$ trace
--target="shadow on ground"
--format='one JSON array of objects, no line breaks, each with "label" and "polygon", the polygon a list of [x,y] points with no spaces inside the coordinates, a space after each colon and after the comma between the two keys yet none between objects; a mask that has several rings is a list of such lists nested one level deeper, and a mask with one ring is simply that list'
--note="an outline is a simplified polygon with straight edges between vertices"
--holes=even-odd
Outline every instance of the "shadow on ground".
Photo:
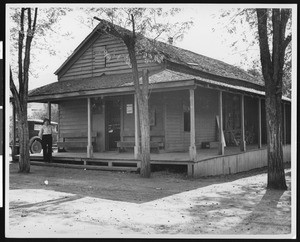
[{"label": "shadow on ground", "polygon": [[[57,191],[70,193],[82,196],[87,196],[126,202],[142,203],[151,201],[176,194],[216,184],[224,183],[233,181],[258,174],[266,173],[266,168],[262,168],[237,174],[222,176],[211,177],[195,179],[188,179],[186,173],[163,171],[153,172],[150,179],[141,178],[139,174],[131,172],[105,171],[66,168],[62,168],[47,166],[31,166],[31,172],[27,174],[18,173],[18,163],[11,163],[9,167],[10,171],[9,182],[10,189],[47,189]],[[47,186],[44,181],[48,182]]]},{"label": "shadow on ground", "polygon": [[221,188],[214,190],[214,186],[203,194],[194,198],[190,203],[194,205],[187,209],[193,220],[190,228],[183,229],[189,233],[195,230],[195,223],[203,233],[234,234],[283,234],[291,232],[291,173],[289,170],[286,174],[286,179],[288,187],[287,191],[275,190],[266,189],[266,175],[262,174],[257,174],[258,176],[249,177],[249,179],[236,180],[231,183],[226,184]]}]

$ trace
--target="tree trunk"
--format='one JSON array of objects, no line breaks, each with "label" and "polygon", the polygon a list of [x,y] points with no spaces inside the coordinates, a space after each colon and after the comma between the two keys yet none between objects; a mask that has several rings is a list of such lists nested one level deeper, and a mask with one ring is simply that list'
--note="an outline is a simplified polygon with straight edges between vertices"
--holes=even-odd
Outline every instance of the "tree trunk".
[{"label": "tree trunk", "polygon": [[[35,32],[37,16],[37,8],[35,8],[34,18],[32,24],[31,8],[22,8],[20,18],[20,27],[18,45],[18,69],[19,91],[17,89],[14,83],[11,68],[10,71],[10,88],[12,93],[15,100],[15,106],[17,111],[18,121],[19,149],[20,147],[19,166],[19,172],[29,173],[30,171],[29,139],[29,134],[27,118],[28,85],[30,58],[31,44]],[[24,29],[25,19],[27,20],[27,32],[25,44],[25,49],[23,44],[25,33]],[[25,11],[27,11],[27,19],[25,16]],[[24,61],[23,58],[23,51],[24,53]]]},{"label": "tree trunk", "polygon": [[126,44],[128,51],[132,67],[133,78],[139,113],[140,126],[141,134],[141,152],[140,156],[141,160],[141,169],[140,173],[141,177],[148,178],[151,176],[150,153],[150,134],[149,117],[148,94],[148,87],[149,83],[148,76],[148,71],[143,71],[143,82],[141,87],[139,80],[138,71],[135,50],[135,42],[134,38],[130,38],[128,35],[128,39],[125,39],[124,42]]},{"label": "tree trunk", "polygon": [[148,94],[148,73],[144,71],[143,73],[143,77],[142,96],[138,100],[139,112],[140,116],[141,142],[141,177],[148,178],[151,176],[150,152],[150,134],[149,115]]},{"label": "tree trunk", "polygon": [[272,35],[272,56],[271,54],[269,45],[268,20],[268,9],[256,9],[258,21],[258,28],[260,52],[262,71],[265,83],[266,103],[266,115],[268,147],[268,181],[267,188],[285,190],[287,189],[284,170],[282,142],[282,114],[281,109],[282,87],[282,79],[284,60],[284,55],[286,47],[290,41],[291,36],[285,39],[285,29],[289,14],[289,10],[280,9],[272,9],[272,22],[273,28]]},{"label": "tree trunk", "polygon": [[27,109],[26,109],[22,111],[24,112],[19,113],[18,116],[19,120],[18,121],[19,125],[18,125],[19,145],[20,149],[19,164],[19,172],[24,173],[29,173],[30,171],[30,163],[29,144],[29,135],[27,117]]},{"label": "tree trunk", "polygon": [[281,109],[281,99],[280,95],[274,93],[266,96],[266,109],[267,127],[267,131],[268,147],[267,145],[268,153],[268,179],[267,188],[276,189],[281,189],[285,190],[287,189],[284,170],[283,156],[282,143],[282,139],[281,135],[282,131],[282,125],[281,118],[282,114]]},{"label": "tree trunk", "polygon": [[132,35],[122,31],[118,31],[113,24],[95,17],[93,18],[98,20],[103,23],[102,30],[122,40],[127,47],[128,53],[130,60],[133,78],[134,85],[137,101],[138,106],[140,123],[141,137],[141,152],[140,156],[141,160],[141,172],[140,170],[141,177],[149,178],[151,174],[150,157],[150,133],[149,118],[148,95],[148,87],[149,83],[148,78],[148,72],[144,70],[143,77],[143,83],[144,84],[140,85],[139,78],[139,74],[137,62],[136,57],[136,47],[135,49],[136,42],[135,25],[134,16],[135,15],[131,14],[132,28]]},{"label": "tree trunk", "polygon": [[[141,106],[139,101],[140,126],[141,128],[141,169],[140,173],[141,177],[149,178],[151,174],[150,157],[150,134],[149,121],[148,104],[148,100],[143,100],[142,104]],[[142,98],[145,99],[145,97]]]}]

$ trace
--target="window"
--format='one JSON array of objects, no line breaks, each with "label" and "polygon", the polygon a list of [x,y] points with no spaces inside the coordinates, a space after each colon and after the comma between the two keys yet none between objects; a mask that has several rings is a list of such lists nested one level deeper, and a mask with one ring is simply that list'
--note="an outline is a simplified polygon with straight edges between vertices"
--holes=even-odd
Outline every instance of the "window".
[{"label": "window", "polygon": [[184,104],[183,106],[184,120],[184,131],[186,132],[190,132],[190,107],[188,105]]}]

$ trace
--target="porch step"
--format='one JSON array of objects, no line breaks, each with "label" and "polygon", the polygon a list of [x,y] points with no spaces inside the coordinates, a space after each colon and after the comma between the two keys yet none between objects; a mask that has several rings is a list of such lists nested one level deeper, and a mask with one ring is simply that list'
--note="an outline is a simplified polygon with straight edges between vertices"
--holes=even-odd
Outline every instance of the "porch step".
[{"label": "porch step", "polygon": [[136,168],[136,169],[140,167],[140,161],[134,160],[113,159],[99,159],[85,158],[81,160],[87,165],[89,165],[95,163],[101,165],[105,165],[109,167],[131,167]]},{"label": "porch step", "polygon": [[36,165],[42,165],[55,166],[64,167],[89,169],[104,170],[132,171],[136,171],[139,169],[140,165],[140,161],[133,160],[113,159],[97,159],[93,158],[71,157],[52,157],[53,162],[51,163],[47,163],[43,161],[43,157],[41,156],[32,156],[30,157],[31,161],[31,164]]},{"label": "porch step", "polygon": [[86,169],[96,170],[100,170],[119,171],[137,171],[138,169],[138,167],[131,167],[113,166],[106,166],[88,165],[71,164],[59,163],[49,163],[37,161],[31,161],[31,165],[46,166],[60,167],[67,168]]},{"label": "porch step", "polygon": [[167,160],[151,160],[150,163],[153,164],[159,164],[172,165],[176,164],[177,165],[183,165],[194,164],[194,161],[186,160],[181,161]]}]

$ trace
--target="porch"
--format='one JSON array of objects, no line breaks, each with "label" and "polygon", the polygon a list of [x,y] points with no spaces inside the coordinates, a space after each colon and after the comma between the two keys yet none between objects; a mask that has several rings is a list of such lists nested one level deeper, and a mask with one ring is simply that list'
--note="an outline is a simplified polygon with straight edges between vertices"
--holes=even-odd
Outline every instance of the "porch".
[{"label": "porch", "polygon": [[[224,150],[224,155],[218,155],[218,148],[203,149],[197,150],[197,157],[196,161],[191,161],[189,152],[171,152],[151,153],[151,165],[159,164],[166,165],[180,165],[186,170],[189,177],[194,177],[231,174],[257,168],[262,167],[267,165],[267,152],[266,145],[259,149],[258,150],[257,145],[247,145],[247,151],[242,152],[239,147],[226,147]],[[111,151],[107,152],[98,152],[93,154],[93,158],[87,158],[87,154],[84,152],[53,152],[53,163],[49,165],[65,167],[85,169],[138,171],[140,165],[140,161],[134,158],[134,153],[131,152],[119,153],[115,151]],[[42,152],[38,154],[31,154],[31,164],[36,165],[48,165],[48,164],[43,162]],[[283,148],[284,161],[288,163],[291,159],[291,145],[284,145]]]},{"label": "porch", "polygon": [[[164,71],[164,75],[153,74],[149,79],[151,86],[151,95],[149,99],[149,110],[150,142],[163,143],[159,154],[151,154],[151,164],[183,165],[189,175],[193,177],[215,175],[239,172],[266,165],[267,160],[266,141],[265,102],[263,92],[252,93],[252,89],[208,83],[196,76],[183,76],[173,71]],[[69,151],[65,153],[54,153],[53,165],[106,170],[126,170],[137,171],[141,167],[138,158],[140,154],[140,142],[141,132],[137,98],[132,85],[127,85],[116,88],[104,88],[87,90],[83,92],[75,91],[67,95],[63,93],[51,96],[37,96],[30,101],[48,101],[48,115],[51,120],[51,103],[59,103],[59,147]],[[283,102],[283,144],[290,144],[290,106],[288,102]],[[119,142],[130,142],[133,153],[119,153],[109,151],[116,149]],[[120,76],[104,76],[96,82],[104,81],[123,80]],[[31,156],[33,163],[40,164],[43,157],[39,154]],[[55,90],[59,91],[62,84],[58,83]],[[209,149],[198,148],[208,145]],[[90,84],[95,84],[94,79]],[[78,88],[82,87],[78,83]]]}]

